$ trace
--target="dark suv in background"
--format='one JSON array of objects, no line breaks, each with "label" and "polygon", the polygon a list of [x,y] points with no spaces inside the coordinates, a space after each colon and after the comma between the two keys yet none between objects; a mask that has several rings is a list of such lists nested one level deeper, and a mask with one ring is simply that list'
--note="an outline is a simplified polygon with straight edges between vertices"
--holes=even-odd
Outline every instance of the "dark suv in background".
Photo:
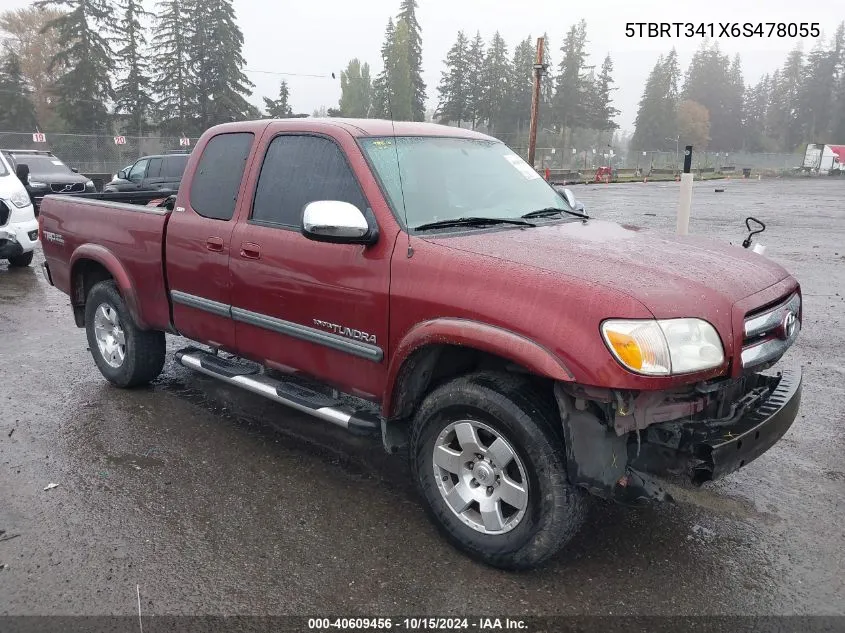
[{"label": "dark suv in background", "polygon": [[74,169],[69,167],[50,151],[3,149],[1,151],[25,186],[33,203],[37,216],[43,196],[52,193],[67,193],[96,192],[95,185],[88,177],[80,174]]},{"label": "dark suv in background", "polygon": [[167,154],[146,156],[141,158],[130,167],[124,168],[108,183],[103,188],[103,192],[125,192],[167,190],[178,190],[189,155],[183,152]]}]

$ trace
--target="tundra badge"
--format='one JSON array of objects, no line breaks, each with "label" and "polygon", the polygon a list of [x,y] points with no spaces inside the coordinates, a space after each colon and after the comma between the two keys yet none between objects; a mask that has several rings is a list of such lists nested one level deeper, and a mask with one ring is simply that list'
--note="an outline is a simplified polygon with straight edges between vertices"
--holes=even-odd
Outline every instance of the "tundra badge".
[{"label": "tundra badge", "polygon": [[317,319],[312,320],[316,326],[326,329],[336,334],[357,340],[363,341],[372,344],[376,344],[376,336],[365,332],[336,324]]}]

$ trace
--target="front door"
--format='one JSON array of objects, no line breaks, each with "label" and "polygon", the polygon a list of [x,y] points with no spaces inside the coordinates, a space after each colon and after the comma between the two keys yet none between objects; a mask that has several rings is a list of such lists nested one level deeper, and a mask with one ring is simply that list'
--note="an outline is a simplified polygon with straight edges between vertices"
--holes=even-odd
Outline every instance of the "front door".
[{"label": "front door", "polygon": [[251,205],[241,210],[242,216],[233,236],[230,269],[232,277],[232,314],[236,324],[238,347],[244,355],[286,371],[297,371],[323,379],[344,391],[375,399],[380,395],[386,370],[385,354],[388,334],[388,301],[391,240],[385,236],[372,246],[315,242],[300,234],[303,208],[309,202],[321,200],[341,200],[355,205],[375,221],[361,188],[337,140],[323,136],[290,133],[273,136],[271,131],[263,141],[266,151]]},{"label": "front door", "polygon": [[149,163],[149,159],[141,159],[134,164],[127,177],[130,184],[126,190],[132,191],[139,190],[145,177],[146,171]]},{"label": "front door", "polygon": [[175,327],[186,337],[225,349],[235,350],[235,328],[231,316],[231,288],[229,265],[233,231],[236,223],[235,210],[242,179],[255,137],[251,132],[219,134],[210,138],[206,145],[196,149],[202,153],[190,182],[190,190],[181,193],[168,223],[166,234],[166,266]]}]

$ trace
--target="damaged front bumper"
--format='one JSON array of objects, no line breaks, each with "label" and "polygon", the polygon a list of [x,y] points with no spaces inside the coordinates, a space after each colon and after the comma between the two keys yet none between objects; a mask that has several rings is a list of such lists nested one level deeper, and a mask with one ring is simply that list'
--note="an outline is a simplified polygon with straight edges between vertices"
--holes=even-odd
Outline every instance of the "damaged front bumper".
[{"label": "damaged front bumper", "polygon": [[[722,477],[748,464],[766,451],[783,436],[795,420],[800,403],[802,376],[801,368],[788,368],[774,374],[757,374],[743,379],[741,396],[733,398],[737,385],[722,387],[724,394],[714,390],[710,397],[714,402],[698,413],[678,419],[651,424],[645,428],[620,434],[600,422],[590,411],[589,406],[580,411],[576,401],[566,396],[561,388],[555,390],[562,413],[570,480],[596,495],[626,503],[665,499],[669,496],[660,480],[682,478],[696,485]],[[708,416],[711,411],[719,411],[718,417]]]},{"label": "damaged front bumper", "polygon": [[11,223],[0,228],[0,259],[7,259],[11,257],[16,257],[33,250],[38,240],[37,234],[38,228],[37,221],[33,220],[30,222],[21,222]]}]

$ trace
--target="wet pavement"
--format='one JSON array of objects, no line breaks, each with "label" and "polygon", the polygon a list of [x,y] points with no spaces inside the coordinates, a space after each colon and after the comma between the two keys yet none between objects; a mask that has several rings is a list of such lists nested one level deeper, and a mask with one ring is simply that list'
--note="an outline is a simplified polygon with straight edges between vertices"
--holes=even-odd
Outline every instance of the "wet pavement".
[{"label": "wet pavement", "polygon": [[[802,282],[805,300],[804,331],[785,362],[801,362],[806,373],[799,421],[771,451],[722,482],[679,494],[681,502],[635,510],[593,501],[587,526],[562,554],[540,570],[518,574],[494,570],[468,560],[441,540],[418,504],[405,460],[385,455],[379,445],[189,372],[169,359],[162,377],[149,389],[117,390],[102,379],[86,349],[85,331],[75,328],[66,297],[48,285],[37,267],[13,271],[0,264],[0,576],[0,614],[135,614],[138,590],[144,614],[614,614],[845,614],[845,365],[845,180],[816,179],[807,181],[729,181],[696,183],[691,231],[738,244],[744,239],[743,217],[754,214],[769,224],[759,241]],[[574,192],[595,216],[671,232],[679,189],[676,183],[576,186]],[[170,338],[171,351],[185,345],[181,339]]]}]

